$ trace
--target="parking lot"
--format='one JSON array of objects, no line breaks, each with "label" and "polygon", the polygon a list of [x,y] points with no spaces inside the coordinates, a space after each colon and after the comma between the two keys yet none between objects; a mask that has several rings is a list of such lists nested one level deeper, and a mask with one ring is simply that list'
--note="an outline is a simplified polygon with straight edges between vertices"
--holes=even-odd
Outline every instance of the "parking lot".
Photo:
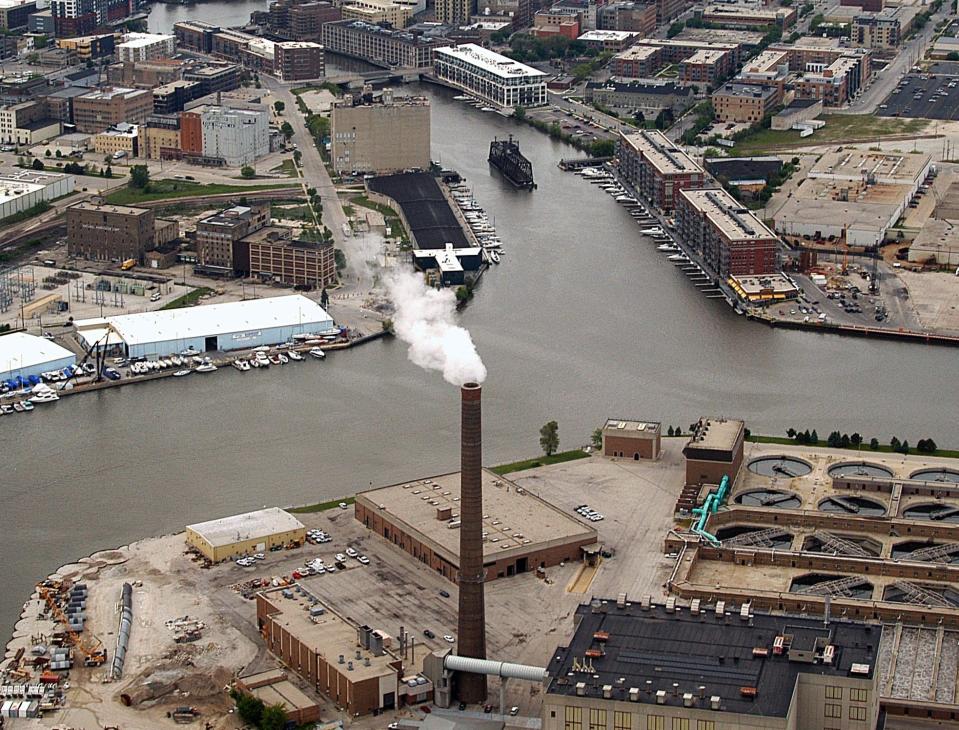
[{"label": "parking lot", "polygon": [[931,67],[929,73],[910,73],[905,76],[878,108],[877,115],[948,120],[959,120],[959,64],[951,63],[940,63]]}]

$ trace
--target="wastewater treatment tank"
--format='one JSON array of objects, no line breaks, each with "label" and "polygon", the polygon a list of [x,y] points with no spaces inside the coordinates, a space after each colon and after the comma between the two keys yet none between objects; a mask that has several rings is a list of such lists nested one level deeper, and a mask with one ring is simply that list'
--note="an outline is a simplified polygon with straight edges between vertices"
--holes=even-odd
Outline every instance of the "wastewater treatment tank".
[{"label": "wastewater treatment tank", "polygon": [[952,504],[940,502],[913,504],[902,511],[902,515],[904,519],[938,521],[952,523],[959,522],[959,507]]},{"label": "wastewater treatment tank", "polygon": [[775,549],[787,549],[791,546],[793,539],[792,534],[780,528],[769,528],[752,525],[733,525],[721,528],[714,534],[725,546],[730,547],[740,546],[745,547],[761,547]]},{"label": "wastewater treatment tank", "polygon": [[811,595],[867,599],[872,597],[873,585],[862,576],[810,573],[799,576],[792,581],[789,588],[789,592]]},{"label": "wastewater treatment tank", "polygon": [[959,563],[959,543],[949,543],[915,540],[909,540],[892,545],[891,558],[898,560],[905,560],[944,564],[952,564]]},{"label": "wastewater treatment tank", "polygon": [[818,507],[820,511],[839,513],[862,516],[877,516],[885,514],[886,508],[882,503],[875,500],[859,496],[834,495],[821,501]]},{"label": "wastewater treatment tank", "polygon": [[808,475],[812,470],[811,465],[800,459],[784,455],[760,457],[749,462],[747,466],[748,470],[756,474],[763,476],[793,478]]},{"label": "wastewater treatment tank", "polygon": [[735,498],[735,502],[744,506],[755,506],[788,509],[797,509],[801,507],[801,499],[793,493],[781,490],[771,489],[755,489],[741,493]]},{"label": "wastewater treatment tank", "polygon": [[862,462],[843,462],[833,466],[828,469],[828,475],[833,478],[848,477],[893,477],[893,471],[881,465],[860,461]]},{"label": "wastewater treatment tank", "polygon": [[930,468],[917,471],[911,474],[909,478],[913,480],[929,481],[953,483],[959,484],[959,471],[946,468]]}]

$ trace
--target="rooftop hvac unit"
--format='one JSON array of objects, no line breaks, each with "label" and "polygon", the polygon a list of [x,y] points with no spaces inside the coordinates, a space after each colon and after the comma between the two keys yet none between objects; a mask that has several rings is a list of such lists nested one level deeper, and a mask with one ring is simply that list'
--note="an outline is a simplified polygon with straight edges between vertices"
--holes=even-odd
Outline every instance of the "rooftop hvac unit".
[{"label": "rooftop hvac unit", "polygon": [[721,697],[717,695],[713,695],[710,699],[710,706],[712,710],[719,710],[721,706]]},{"label": "rooftop hvac unit", "polygon": [[835,645],[827,645],[824,650],[822,659],[824,664],[832,664],[835,657]]},{"label": "rooftop hvac unit", "polygon": [[661,705],[665,704],[667,694],[665,690],[656,690],[656,703]]},{"label": "rooftop hvac unit", "polygon": [[675,596],[671,596],[667,598],[665,607],[667,613],[675,613],[676,607],[676,600]]},{"label": "rooftop hvac unit", "polygon": [[742,620],[748,620],[750,616],[751,603],[747,602],[742,605],[740,611],[740,616]]},{"label": "rooftop hvac unit", "polygon": [[716,602],[715,611],[715,617],[725,617],[725,601],[720,600]]},{"label": "rooftop hvac unit", "polygon": [[684,707],[692,707],[695,703],[693,694],[688,692],[683,694],[683,701]]},{"label": "rooftop hvac unit", "polygon": [[690,606],[690,611],[692,615],[699,615],[701,602],[699,598],[694,598],[696,599],[692,599]]},{"label": "rooftop hvac unit", "polygon": [[633,687],[629,689],[628,697],[630,702],[639,702],[639,696],[640,692],[639,688]]},{"label": "rooftop hvac unit", "polygon": [[347,665],[347,670],[349,671],[353,671],[354,667],[353,663],[351,660]]},{"label": "rooftop hvac unit", "polygon": [[612,698],[612,689],[613,691],[612,685],[603,685],[602,689],[604,698],[608,699]]},{"label": "rooftop hvac unit", "polygon": [[578,682],[575,686],[577,696],[584,696],[586,693],[586,686],[584,682]]}]

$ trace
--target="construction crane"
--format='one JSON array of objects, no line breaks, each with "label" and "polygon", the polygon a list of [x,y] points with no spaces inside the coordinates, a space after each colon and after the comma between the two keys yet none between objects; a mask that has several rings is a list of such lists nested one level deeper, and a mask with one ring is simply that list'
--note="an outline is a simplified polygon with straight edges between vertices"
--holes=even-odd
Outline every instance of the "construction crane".
[{"label": "construction crane", "polygon": [[[101,349],[105,354],[105,348],[100,348],[100,343],[109,344],[110,329],[107,329],[106,333],[93,343],[87,347],[86,351],[82,359],[74,368],[73,375],[67,382],[73,381],[81,374],[83,374],[83,366],[93,355],[96,368],[96,373],[95,382],[100,382],[103,377],[102,373],[105,362],[105,356],[101,359]],[[65,382],[60,389],[65,388],[67,384]]]},{"label": "construction crane", "polygon": [[83,637],[69,627],[69,622],[57,600],[59,589],[48,585],[38,584],[37,588],[40,596],[46,603],[57,620],[63,624],[74,648],[84,655],[84,665],[90,667],[102,666],[108,658],[101,641],[95,635],[90,639]]}]

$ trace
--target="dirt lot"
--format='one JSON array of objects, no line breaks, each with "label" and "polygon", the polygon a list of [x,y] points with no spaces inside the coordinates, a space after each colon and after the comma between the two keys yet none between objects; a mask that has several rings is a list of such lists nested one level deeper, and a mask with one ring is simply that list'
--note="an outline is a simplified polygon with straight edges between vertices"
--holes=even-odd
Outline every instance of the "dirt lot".
[{"label": "dirt lot", "polygon": [[952,273],[938,272],[914,272],[902,269],[897,274],[907,289],[912,303],[922,324],[925,328],[941,331],[959,332],[959,278]]}]

